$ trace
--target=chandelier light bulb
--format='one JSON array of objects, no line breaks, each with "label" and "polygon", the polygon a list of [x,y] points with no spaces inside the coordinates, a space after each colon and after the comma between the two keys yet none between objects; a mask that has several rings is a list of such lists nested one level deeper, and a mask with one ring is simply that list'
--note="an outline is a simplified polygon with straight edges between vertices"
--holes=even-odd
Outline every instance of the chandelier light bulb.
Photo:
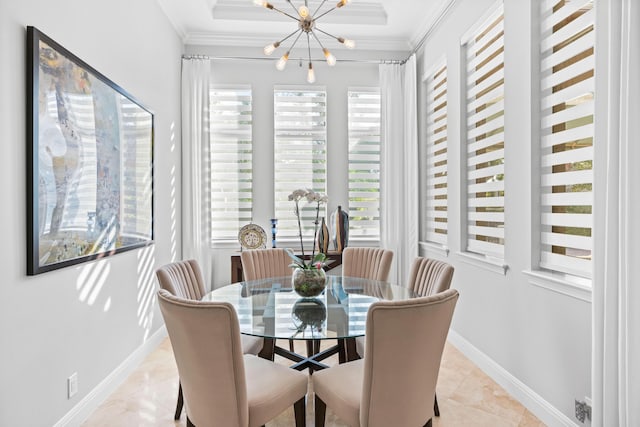
[{"label": "chandelier light bulb", "polygon": [[276,68],[280,71],[284,70],[284,69],[286,66],[288,60],[289,54],[289,52],[287,52],[280,58],[276,64]]},{"label": "chandelier light bulb", "polygon": [[253,0],[254,5],[259,6],[266,7],[264,8],[269,8],[270,4],[267,1],[263,0]]},{"label": "chandelier light bulb", "polygon": [[264,47],[264,51],[265,55],[269,56],[270,55],[278,48],[280,44],[279,42],[274,42],[276,43],[273,43]]},{"label": "chandelier light bulb", "polygon": [[309,10],[307,6],[303,5],[299,7],[298,11],[299,15],[302,19],[306,19],[309,15]]},{"label": "chandelier light bulb", "polygon": [[323,48],[324,56],[325,54],[326,61],[329,66],[333,66],[336,64],[336,60],[335,56],[328,50],[329,49]]},{"label": "chandelier light bulb", "polygon": [[338,8],[342,7],[349,3],[350,3],[351,0],[340,0],[337,5]]},{"label": "chandelier light bulb", "polygon": [[307,82],[310,83],[314,83],[316,79],[315,76],[315,74],[312,63],[310,62],[309,61],[309,65],[307,77]]},{"label": "chandelier light bulb", "polygon": [[350,49],[354,49],[355,47],[355,42],[352,40],[348,39],[344,39],[344,43],[343,41],[344,46]]}]

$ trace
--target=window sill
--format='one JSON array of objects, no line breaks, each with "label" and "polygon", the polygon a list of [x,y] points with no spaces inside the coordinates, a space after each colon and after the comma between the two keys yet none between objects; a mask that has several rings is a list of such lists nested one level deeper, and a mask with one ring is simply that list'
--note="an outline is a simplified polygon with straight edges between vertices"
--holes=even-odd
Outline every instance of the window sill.
[{"label": "window sill", "polygon": [[505,275],[507,270],[508,270],[508,266],[501,260],[471,253],[469,252],[457,252],[463,262],[498,274]]},{"label": "window sill", "polygon": [[[380,247],[380,242],[379,238],[354,237],[349,239],[349,246],[360,247]],[[231,249],[240,251],[241,247],[238,241],[234,239],[227,240],[217,240],[209,242],[209,249]],[[291,248],[295,250],[298,250],[300,246],[299,240],[295,238],[284,238],[277,241],[277,248]],[[312,251],[311,240],[305,242],[305,251]],[[266,247],[271,249],[271,240],[269,240]],[[333,244],[331,242],[328,248],[331,252]]]},{"label": "window sill", "polygon": [[419,246],[420,252],[426,254],[430,252],[432,253],[436,253],[441,256],[448,257],[450,251],[447,246],[431,242],[419,242]]},{"label": "window sill", "polygon": [[584,301],[591,303],[592,299],[592,280],[569,275],[554,273],[542,270],[524,270],[523,273],[529,276],[529,283],[536,286]]},{"label": "window sill", "polygon": [[209,246],[210,249],[229,249],[240,250],[240,245],[238,241],[239,240],[233,240],[229,239],[231,240],[218,240],[210,241]]}]

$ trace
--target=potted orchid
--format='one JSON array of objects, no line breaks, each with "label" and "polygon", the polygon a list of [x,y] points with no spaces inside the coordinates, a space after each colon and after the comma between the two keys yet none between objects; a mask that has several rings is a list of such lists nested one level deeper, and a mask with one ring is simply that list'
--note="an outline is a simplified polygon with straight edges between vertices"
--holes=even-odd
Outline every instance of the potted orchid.
[{"label": "potted orchid", "polygon": [[[292,280],[292,284],[296,292],[304,297],[311,297],[319,295],[324,289],[326,284],[326,276],[323,267],[325,266],[326,254],[319,252],[315,254],[315,237],[318,230],[320,205],[328,201],[328,197],[320,193],[310,190],[298,189],[289,195],[288,199],[295,202],[295,213],[297,218],[302,257],[297,257],[291,249],[286,250],[293,262],[289,265],[293,269]],[[314,232],[314,242],[311,256],[309,260],[305,260],[304,246],[302,236],[302,231],[299,202],[305,197],[308,203],[315,203],[316,207],[316,214]]]}]

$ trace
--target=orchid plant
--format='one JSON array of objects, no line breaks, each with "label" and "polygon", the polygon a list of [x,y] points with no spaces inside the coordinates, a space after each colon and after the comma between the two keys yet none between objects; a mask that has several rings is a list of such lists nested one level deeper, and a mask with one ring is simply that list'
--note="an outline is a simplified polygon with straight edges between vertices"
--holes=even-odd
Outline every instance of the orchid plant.
[{"label": "orchid plant", "polygon": [[[319,222],[319,213],[321,204],[328,202],[328,196],[311,190],[297,189],[288,196],[288,201],[295,201],[295,212],[297,219],[299,231],[299,236],[302,254],[302,258],[295,255],[292,249],[285,250],[293,261],[289,267],[303,269],[320,269],[325,266],[326,255],[320,252],[316,254],[315,251],[316,246],[315,243]],[[314,242],[310,261],[308,263],[303,259],[305,258],[299,202],[306,197],[307,203],[316,203],[316,217],[314,223]]]}]

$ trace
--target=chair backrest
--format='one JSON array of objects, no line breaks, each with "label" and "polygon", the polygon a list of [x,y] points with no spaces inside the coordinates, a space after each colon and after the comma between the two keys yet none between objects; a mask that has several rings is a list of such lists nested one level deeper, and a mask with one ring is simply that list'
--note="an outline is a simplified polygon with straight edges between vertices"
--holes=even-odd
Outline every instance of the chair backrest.
[{"label": "chair backrest", "polygon": [[364,376],[360,412],[360,425],[373,427],[394,425],[421,426],[434,416],[433,405],[428,403],[434,401],[436,384],[443,351],[458,295],[454,288],[432,296],[400,301],[380,301],[371,305],[367,314],[366,329],[366,346],[364,362]]},{"label": "chair backrest", "polygon": [[408,287],[420,296],[426,296],[436,294],[444,291],[450,288],[454,270],[453,266],[444,262],[422,257],[417,257],[412,264],[409,278]]},{"label": "chair backrest", "polygon": [[258,280],[272,277],[291,276],[293,272],[289,266],[292,260],[283,248],[274,248],[270,249],[261,249],[242,251],[241,258],[243,270],[243,276],[244,280]]},{"label": "chair backrest", "polygon": [[357,277],[387,282],[393,258],[393,251],[381,248],[365,247],[346,247],[342,254],[342,275],[348,277]]},{"label": "chair backrest", "polygon": [[243,356],[237,315],[232,305],[224,302],[206,302],[183,299],[172,295],[162,288],[158,293],[160,309],[164,318],[176,361],[189,419],[197,426],[247,426],[249,421],[249,413]]},{"label": "chair backrest", "polygon": [[156,270],[156,275],[161,289],[165,289],[173,295],[186,299],[201,300],[205,293],[204,284],[204,279],[197,260],[185,260],[168,264],[161,267]]}]

